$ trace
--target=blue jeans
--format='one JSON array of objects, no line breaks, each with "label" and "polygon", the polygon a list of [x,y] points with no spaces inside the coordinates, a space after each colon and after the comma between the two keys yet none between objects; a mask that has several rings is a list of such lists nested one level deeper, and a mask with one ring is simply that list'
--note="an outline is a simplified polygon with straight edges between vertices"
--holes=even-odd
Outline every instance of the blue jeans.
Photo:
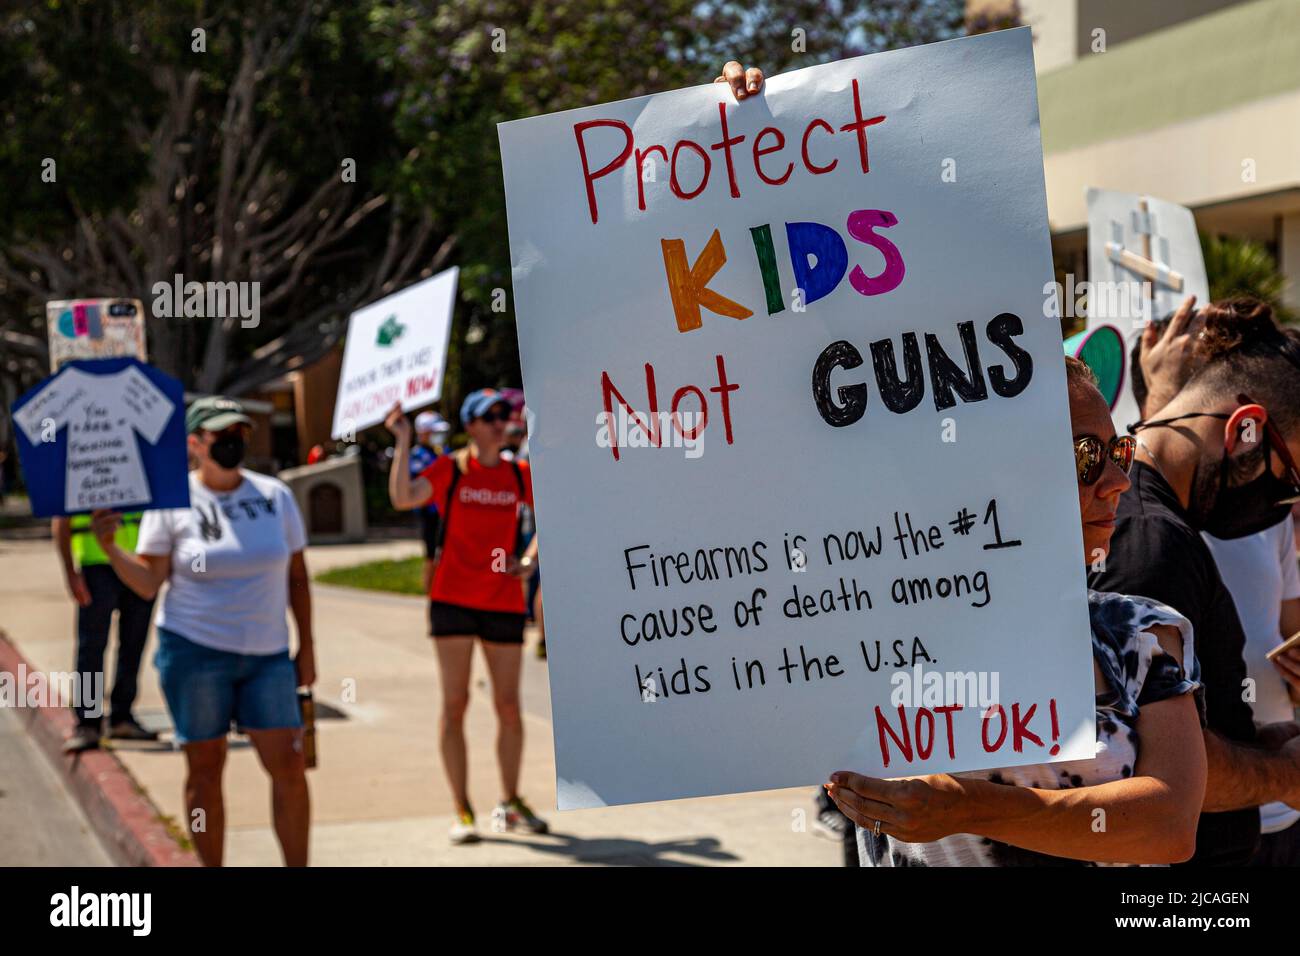
[{"label": "blue jeans", "polygon": [[233,653],[200,645],[160,626],[155,663],[159,671],[161,686],[171,714],[178,742],[186,743],[225,737],[234,723],[241,730],[264,730],[301,727],[301,717],[297,696],[296,669],[287,650],[271,655],[250,655]]}]

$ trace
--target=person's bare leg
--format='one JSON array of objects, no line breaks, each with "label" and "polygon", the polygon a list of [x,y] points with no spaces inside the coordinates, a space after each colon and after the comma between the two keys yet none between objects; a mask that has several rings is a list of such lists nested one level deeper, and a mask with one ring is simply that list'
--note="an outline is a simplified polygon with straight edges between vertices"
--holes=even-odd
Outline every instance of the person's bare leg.
[{"label": "person's bare leg", "polygon": [[474,638],[471,634],[435,637],[434,644],[438,655],[442,702],[440,721],[440,748],[444,769],[459,813],[469,810],[467,753],[463,725],[469,699],[469,686]]},{"label": "person's bare leg", "polygon": [[518,796],[518,785],[524,737],[519,693],[523,644],[509,644],[484,641],[483,646],[492,683],[494,704],[498,721],[497,752],[504,797],[507,802]]},{"label": "person's bare leg", "polygon": [[208,867],[221,867],[223,860],[224,830],[224,807],[222,789],[222,778],[227,749],[225,737],[183,744],[187,767],[184,792],[188,817],[187,826],[201,862]]},{"label": "person's bare leg", "polygon": [[310,823],[310,800],[302,744],[302,730],[295,728],[247,731],[262,765],[271,777],[272,809],[274,826],[286,866],[297,867],[307,866]]}]

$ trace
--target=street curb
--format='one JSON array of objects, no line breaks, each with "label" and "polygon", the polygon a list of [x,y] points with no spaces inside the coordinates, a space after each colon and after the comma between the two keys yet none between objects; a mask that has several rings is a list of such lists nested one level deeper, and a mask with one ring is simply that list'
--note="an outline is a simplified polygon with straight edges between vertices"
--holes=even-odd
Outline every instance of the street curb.
[{"label": "street curb", "polygon": [[[67,707],[23,707],[15,708],[29,734],[63,778],[113,861],[120,866],[200,866],[195,853],[180,846],[163,823],[161,813],[113,753],[101,749],[70,756],[62,752],[63,741],[74,727],[75,719]],[[17,676],[20,666],[29,674],[36,672],[4,631],[0,629],[0,671]]]}]

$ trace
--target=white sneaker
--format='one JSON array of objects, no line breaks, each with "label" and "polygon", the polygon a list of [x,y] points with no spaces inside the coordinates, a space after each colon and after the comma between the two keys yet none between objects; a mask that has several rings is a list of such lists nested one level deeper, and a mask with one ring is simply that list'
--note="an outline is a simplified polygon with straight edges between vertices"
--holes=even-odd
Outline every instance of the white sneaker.
[{"label": "white sneaker", "polygon": [[458,815],[449,832],[449,839],[452,844],[465,844],[478,842],[480,838],[472,811],[464,811]]},{"label": "white sneaker", "polygon": [[495,833],[520,828],[536,834],[544,834],[549,832],[549,825],[535,814],[521,798],[517,798],[500,804],[492,812],[492,826]]}]

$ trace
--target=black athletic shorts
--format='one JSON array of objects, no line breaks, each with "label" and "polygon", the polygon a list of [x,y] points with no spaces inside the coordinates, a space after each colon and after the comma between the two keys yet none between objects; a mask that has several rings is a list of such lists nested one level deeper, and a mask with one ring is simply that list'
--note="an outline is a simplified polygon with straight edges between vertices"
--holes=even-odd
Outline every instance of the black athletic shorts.
[{"label": "black athletic shorts", "polygon": [[474,609],[438,601],[430,601],[430,633],[433,637],[463,635],[476,635],[484,641],[509,644],[522,644],[525,619],[525,614]]}]

